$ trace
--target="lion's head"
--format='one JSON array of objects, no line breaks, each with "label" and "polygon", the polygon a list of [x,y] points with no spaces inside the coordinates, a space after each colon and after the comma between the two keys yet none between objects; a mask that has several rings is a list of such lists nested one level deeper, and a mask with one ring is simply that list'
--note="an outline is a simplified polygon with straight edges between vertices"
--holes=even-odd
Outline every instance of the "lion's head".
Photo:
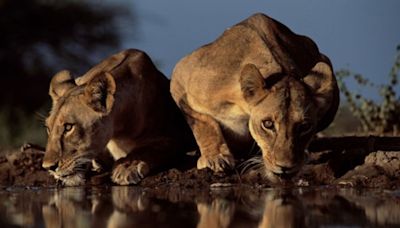
[{"label": "lion's head", "polygon": [[273,180],[277,177],[288,179],[299,171],[303,163],[305,155],[305,150],[313,135],[327,126],[332,120],[336,112],[337,105],[332,105],[333,102],[337,102],[337,87],[335,78],[329,63],[323,62],[318,62],[308,73],[305,77],[301,78],[295,75],[289,75],[284,72],[278,72],[263,77],[255,65],[249,63],[242,69],[240,81],[242,94],[248,104],[250,112],[249,121],[249,129],[251,134],[261,149],[264,166],[267,172],[268,177]]},{"label": "lion's head", "polygon": [[52,78],[49,93],[53,101],[52,109],[49,116],[46,120],[46,125],[48,132],[48,140],[45,154],[42,166],[50,171],[53,176],[64,184],[70,186],[83,184],[85,181],[85,176],[96,153],[103,150],[111,137],[113,129],[112,123],[108,117],[112,110],[116,86],[112,75],[106,73],[96,77],[86,84],[78,86],[68,71],[61,71]]}]

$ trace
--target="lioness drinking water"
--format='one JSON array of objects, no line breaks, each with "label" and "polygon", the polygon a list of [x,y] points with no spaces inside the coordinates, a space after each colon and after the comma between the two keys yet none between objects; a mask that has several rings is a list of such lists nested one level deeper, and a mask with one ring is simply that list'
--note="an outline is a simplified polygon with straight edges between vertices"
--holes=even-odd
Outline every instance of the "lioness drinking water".
[{"label": "lioness drinking water", "polygon": [[176,160],[179,153],[189,150],[191,146],[195,144],[191,132],[179,110],[174,103],[169,93],[169,81],[162,73],[158,71],[148,56],[142,51],[131,49],[119,53],[108,58],[93,68],[86,74],[74,80],[68,71],[62,71],[55,75],[51,81],[49,93],[53,102],[50,114],[46,121],[48,132],[48,141],[42,167],[50,170],[54,177],[68,186],[83,185],[86,180],[86,175],[91,168],[98,168],[95,160],[101,155],[104,150],[108,150],[116,161],[112,173],[112,182],[122,185],[136,184],[149,173]]},{"label": "lioness drinking water", "polygon": [[255,141],[261,150],[266,175],[273,181],[288,179],[298,172],[304,160],[304,151],[313,135],[327,127],[335,116],[339,103],[338,86],[329,59],[320,53],[314,42],[307,37],[295,34],[284,25],[262,14],[256,14],[228,29],[215,41],[196,50],[179,61],[174,70],[171,81],[171,91],[173,98],[184,114],[193,132],[201,153],[196,166],[200,169],[207,167],[217,172],[235,166],[234,154],[239,155],[249,150]]}]

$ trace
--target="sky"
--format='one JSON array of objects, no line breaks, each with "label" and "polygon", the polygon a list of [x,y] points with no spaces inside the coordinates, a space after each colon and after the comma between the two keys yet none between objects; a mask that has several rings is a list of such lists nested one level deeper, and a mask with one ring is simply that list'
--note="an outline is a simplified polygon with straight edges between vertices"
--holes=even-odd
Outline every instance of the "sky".
[{"label": "sky", "polygon": [[[397,47],[400,43],[400,0],[337,0],[333,1],[315,0],[298,0],[294,1],[278,0],[206,0],[199,1],[179,0],[143,0],[137,1],[119,0],[120,4],[131,9],[137,20],[137,24],[121,23],[120,28],[124,35],[123,39],[122,48],[136,48],[141,49],[148,53],[157,64],[162,72],[169,77],[175,64],[183,57],[203,45],[213,41],[227,28],[258,12],[264,13],[283,23],[296,33],[308,36],[316,42],[321,52],[328,56],[331,60],[335,70],[346,68],[354,72],[362,74],[376,83],[383,83],[387,81],[388,74],[395,57]],[[136,29],[131,28],[136,25]]]}]

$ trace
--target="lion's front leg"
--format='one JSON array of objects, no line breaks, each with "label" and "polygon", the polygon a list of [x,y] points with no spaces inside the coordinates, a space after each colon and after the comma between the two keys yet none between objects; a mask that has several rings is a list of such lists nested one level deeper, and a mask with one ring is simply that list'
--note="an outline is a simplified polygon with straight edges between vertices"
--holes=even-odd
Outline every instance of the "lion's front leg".
[{"label": "lion's front leg", "polygon": [[208,115],[196,112],[186,105],[181,104],[181,108],[182,108],[184,112],[188,122],[192,130],[201,153],[201,157],[198,159],[197,166],[198,169],[209,168],[215,172],[221,172],[234,167],[235,163],[234,158],[229,149],[223,136],[222,132],[218,123],[215,119]]},{"label": "lion's front leg", "polygon": [[144,178],[153,172],[161,170],[168,167],[178,159],[179,154],[183,154],[180,150],[175,141],[167,137],[162,137],[146,141],[144,142],[137,142],[141,145],[131,151],[127,156],[116,161],[113,169],[111,178],[114,183],[121,185],[128,185],[137,184]]}]

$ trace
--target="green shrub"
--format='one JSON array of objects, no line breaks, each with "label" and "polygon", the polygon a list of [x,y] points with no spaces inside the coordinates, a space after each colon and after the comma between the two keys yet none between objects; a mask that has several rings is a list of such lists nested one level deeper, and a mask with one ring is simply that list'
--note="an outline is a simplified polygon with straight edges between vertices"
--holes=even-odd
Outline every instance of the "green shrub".
[{"label": "green shrub", "polygon": [[43,123],[44,119],[43,115],[42,117],[38,114],[28,114],[21,110],[14,110],[11,108],[3,107],[0,111],[0,151],[4,149],[8,149],[18,147],[22,145],[27,142],[36,144],[44,146],[46,141],[46,132]]},{"label": "green shrub", "polygon": [[[400,128],[400,98],[396,94],[396,87],[398,84],[400,65],[400,45],[397,49],[395,61],[391,69],[388,82],[385,84],[376,85],[361,75],[352,72],[348,70],[341,70],[336,73],[340,89],[353,115],[359,119],[363,131],[381,134],[392,134],[397,135]],[[380,101],[376,101],[370,98],[367,98],[361,94],[350,91],[346,85],[345,79],[355,80],[356,83],[362,87],[378,90],[380,97]]]}]

